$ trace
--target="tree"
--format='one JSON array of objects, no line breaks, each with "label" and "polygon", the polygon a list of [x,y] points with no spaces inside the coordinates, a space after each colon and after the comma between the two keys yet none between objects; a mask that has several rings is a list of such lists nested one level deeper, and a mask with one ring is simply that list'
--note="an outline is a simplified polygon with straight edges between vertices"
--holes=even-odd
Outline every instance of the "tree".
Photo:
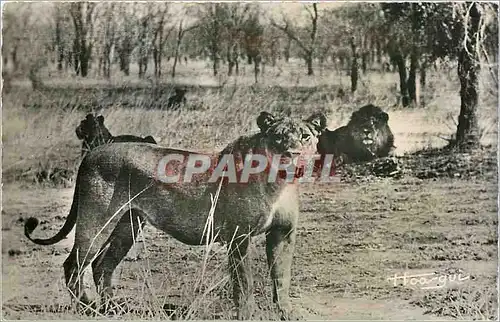
[{"label": "tree", "polygon": [[318,14],[317,3],[313,3],[311,7],[304,5],[304,7],[309,15],[311,26],[309,32],[308,37],[300,37],[297,32],[292,29],[290,24],[288,20],[284,16],[284,25],[276,23],[274,20],[271,20],[271,24],[283,32],[300,47],[303,53],[303,59],[305,60],[307,67],[307,75],[314,75],[313,64],[313,60],[317,44],[316,40],[317,36],[318,26]]},{"label": "tree", "polygon": [[2,43],[3,66],[2,71],[2,76],[4,79],[4,88],[8,90],[10,80],[16,77],[28,77],[34,90],[44,86],[38,74],[39,70],[48,64],[48,58],[51,53],[51,43],[53,43],[53,37],[51,21],[52,15],[37,17],[32,13],[37,10],[52,10],[52,4],[48,3],[9,3],[4,6],[3,18]]},{"label": "tree", "polygon": [[185,34],[186,33],[196,28],[198,28],[198,25],[193,25],[189,27],[184,29],[183,26],[183,19],[181,19],[179,23],[179,24],[176,43],[175,48],[174,61],[171,74],[172,78],[176,78],[175,77],[176,66],[179,59],[180,48],[182,41],[183,38]]},{"label": "tree", "polygon": [[358,76],[358,55],[356,49],[355,38],[351,37],[352,58],[351,69],[351,92],[353,93],[355,92],[357,88]]},{"label": "tree", "polygon": [[262,59],[262,48],[263,42],[264,28],[260,22],[259,19],[260,12],[258,7],[253,11],[251,12],[249,16],[244,23],[242,28],[243,28],[244,39],[243,39],[245,51],[246,51],[248,62],[249,64],[253,64],[254,68],[254,80],[256,84],[258,82],[258,78],[260,71],[260,66]]},{"label": "tree", "polygon": [[116,3],[116,11],[117,25],[115,45],[118,56],[120,70],[127,76],[130,74],[130,68],[131,56],[135,46],[135,40],[134,42],[135,35],[134,31],[136,18],[134,14],[136,4],[132,5],[128,3]]},{"label": "tree", "polygon": [[152,44],[153,48],[153,52],[154,74],[157,78],[161,76],[163,54],[166,41],[169,37],[174,28],[171,27],[165,30],[167,15],[169,8],[168,3],[158,3],[158,10],[154,16],[153,29],[153,39]]},{"label": "tree", "polygon": [[74,2],[69,4],[70,15],[71,15],[73,21],[75,34],[73,49],[73,53],[75,61],[75,68],[77,75],[84,77],[88,76],[90,57],[91,59],[92,48],[93,44],[92,39],[94,23],[93,18],[93,13],[97,3],[87,2]]},{"label": "tree", "polygon": [[200,42],[207,50],[212,63],[213,75],[217,76],[218,74],[222,48],[221,46],[223,38],[223,26],[222,22],[224,19],[225,11],[224,7],[227,3],[211,3],[209,4],[200,4],[198,13],[200,29],[199,30],[198,35]]},{"label": "tree", "polygon": [[31,6],[14,3],[9,3],[4,11],[3,38],[2,52],[5,64],[10,60],[12,72],[16,73],[21,65],[19,56],[20,50],[26,44],[28,36],[26,33],[30,31],[26,30],[30,27],[32,14]]},{"label": "tree", "polygon": [[64,31],[69,29],[69,17],[63,7],[60,3],[54,3],[54,37],[53,46],[56,52],[56,56],[57,66],[58,71],[63,71],[63,64],[68,53],[67,47],[67,43]]},{"label": "tree", "polygon": [[[386,23],[384,28],[390,40],[387,49],[392,61],[397,65],[400,76],[400,87],[403,100],[403,106],[408,106],[417,102],[416,78],[419,70],[421,74],[421,84],[425,85],[425,69],[428,64],[439,58],[447,57],[452,58],[456,57],[461,35],[460,22],[454,13],[453,4],[447,3],[418,2],[420,3],[385,3],[381,4]],[[406,64],[408,56],[410,60],[410,69],[407,75]]]},{"label": "tree", "polygon": [[144,77],[148,67],[149,56],[150,56],[152,49],[152,35],[151,28],[152,30],[151,22],[153,13],[152,12],[152,7],[156,4],[152,3],[148,3],[144,4],[141,4],[139,13],[143,15],[139,16],[137,28],[137,47],[138,51],[137,56],[139,68],[138,75],[140,79]]},{"label": "tree", "polygon": [[109,2],[107,3],[102,3],[98,11],[95,29],[99,31],[96,35],[95,48],[98,58],[98,74],[102,72],[103,76],[109,79],[111,72],[111,56],[112,50],[115,45],[116,38],[116,32],[115,9],[116,3]]},{"label": "tree", "polygon": [[226,11],[223,20],[226,48],[226,56],[228,63],[228,76],[231,76],[235,67],[236,67],[236,74],[239,74],[239,64],[240,48],[243,43],[244,32],[243,31],[244,24],[249,18],[251,6],[250,4],[231,3],[224,7]]},{"label": "tree", "polygon": [[458,61],[458,74],[460,81],[460,93],[461,99],[460,116],[459,114],[456,136],[456,146],[463,148],[473,147],[479,145],[479,134],[477,114],[478,94],[478,75],[480,68],[479,59],[479,55],[481,43],[480,35],[481,25],[481,16],[480,5],[476,2],[468,2],[464,11],[463,18],[463,26],[464,30],[463,45],[459,52]]}]

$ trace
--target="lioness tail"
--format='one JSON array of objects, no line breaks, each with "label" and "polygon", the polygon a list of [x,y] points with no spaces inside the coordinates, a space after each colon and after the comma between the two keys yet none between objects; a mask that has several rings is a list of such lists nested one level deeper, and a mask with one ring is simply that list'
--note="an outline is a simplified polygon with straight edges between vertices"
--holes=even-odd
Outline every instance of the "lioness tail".
[{"label": "lioness tail", "polygon": [[28,218],[25,224],[24,229],[25,235],[28,239],[36,244],[43,245],[51,245],[56,243],[60,241],[66,237],[70,233],[74,226],[76,222],[77,217],[78,201],[78,185],[75,189],[75,194],[72,206],[69,214],[67,218],[65,223],[59,232],[54,236],[50,238],[46,239],[34,239],[29,235],[35,230],[39,223],[39,220],[33,217]]}]

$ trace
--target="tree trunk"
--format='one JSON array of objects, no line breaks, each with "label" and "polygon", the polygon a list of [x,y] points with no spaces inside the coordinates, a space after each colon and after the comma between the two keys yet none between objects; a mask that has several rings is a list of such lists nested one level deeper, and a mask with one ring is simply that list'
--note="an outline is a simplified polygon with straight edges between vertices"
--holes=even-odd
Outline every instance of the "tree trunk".
[{"label": "tree trunk", "polygon": [[228,76],[232,76],[234,65],[234,63],[231,56],[231,52],[230,45],[228,45],[227,51],[226,56],[227,54],[228,66]]},{"label": "tree trunk", "polygon": [[154,75],[157,79],[158,77],[158,50],[155,45],[152,53],[153,55],[154,71]]},{"label": "tree trunk", "polygon": [[157,77],[160,78],[162,73],[162,50],[160,50],[158,54],[157,61],[158,67],[157,65],[158,70],[157,73]]},{"label": "tree trunk", "polygon": [[361,59],[361,69],[363,74],[366,74],[367,66],[368,52],[364,51],[366,52],[362,52]]},{"label": "tree trunk", "polygon": [[418,97],[416,85],[417,85],[416,78],[417,78],[418,64],[418,54],[415,48],[414,48],[411,55],[410,56],[410,67],[407,84],[410,103],[417,107],[418,103]]},{"label": "tree trunk", "polygon": [[358,78],[359,77],[358,72],[358,66],[357,61],[353,59],[353,63],[352,64],[350,78],[351,76],[351,92],[353,93],[357,90]]},{"label": "tree trunk", "polygon": [[271,45],[270,52],[271,50],[271,61],[272,67],[274,67],[276,66],[277,58],[277,44],[275,40],[272,40]]},{"label": "tree trunk", "polygon": [[103,76],[104,74],[105,76],[105,70],[106,68],[104,62],[104,58],[99,56],[98,61],[97,76],[101,76],[101,72]]},{"label": "tree trunk", "polygon": [[218,45],[214,43],[212,45],[211,52],[212,66],[213,72],[213,76],[217,76],[220,63],[220,58],[218,52],[219,52]]},{"label": "tree trunk", "polygon": [[310,76],[314,75],[313,66],[313,59],[312,52],[306,52],[305,55],[305,60],[307,67],[307,75]]},{"label": "tree trunk", "polygon": [[420,66],[420,80],[419,78],[420,84],[420,90],[422,94],[423,97],[422,98],[421,106],[425,106],[426,102],[425,101],[425,96],[426,78],[427,62],[425,59]]},{"label": "tree trunk", "polygon": [[217,55],[214,55],[213,58],[213,67],[212,65],[213,71],[213,75],[216,76],[218,75],[219,59]]},{"label": "tree trunk", "polygon": [[58,17],[56,21],[55,40],[57,48],[57,67],[58,71],[62,71],[63,67],[64,55],[64,47],[62,43],[61,34],[60,18]]},{"label": "tree trunk", "polygon": [[161,77],[162,64],[163,54],[163,19],[160,25],[159,38],[157,53],[157,77]]},{"label": "tree trunk", "polygon": [[89,69],[90,51],[91,49],[87,46],[85,41],[83,41],[81,45],[80,53],[80,57],[79,57],[81,68],[80,72],[82,77],[87,77]]},{"label": "tree trunk", "polygon": [[176,66],[179,60],[179,52],[182,39],[184,31],[182,26],[183,22],[182,19],[179,24],[179,26],[176,44],[175,50],[174,61],[172,68],[172,75],[171,73],[172,78],[176,78],[175,77]]},{"label": "tree trunk", "polygon": [[108,80],[110,78],[111,60],[111,49],[109,48],[107,48],[107,50],[105,58],[105,76]]},{"label": "tree trunk", "polygon": [[342,56],[339,56],[338,59],[338,74],[340,75],[344,69],[345,65],[346,65],[345,60],[346,59]]},{"label": "tree trunk", "polygon": [[17,51],[17,45],[15,45],[12,50],[11,53],[11,57],[13,69],[14,72],[17,71],[18,67]]},{"label": "tree trunk", "polygon": [[423,61],[420,67],[420,80],[421,90],[425,90],[424,89],[426,85],[426,80],[427,74],[426,76],[427,66],[427,62],[425,61]]},{"label": "tree trunk", "polygon": [[74,67],[77,77],[80,73],[80,50],[81,52],[80,44],[80,40],[78,35],[76,35],[75,38],[73,46]]},{"label": "tree trunk", "polygon": [[258,77],[260,70],[260,66],[261,58],[260,54],[258,54],[253,57],[254,67],[254,73],[255,83],[258,83]]},{"label": "tree trunk", "polygon": [[397,53],[393,58],[393,61],[396,66],[397,64],[399,74],[400,82],[400,91],[402,102],[403,107],[407,107],[408,106],[410,102],[409,98],[407,82],[407,75],[405,63],[405,59],[403,57],[401,53]]},{"label": "tree trunk", "polygon": [[353,93],[355,92],[357,88],[358,78],[359,77],[358,70],[358,56],[356,50],[356,45],[353,37],[352,36],[351,41],[351,46],[353,58],[352,59],[350,75],[351,79],[351,92]]},{"label": "tree trunk", "polygon": [[163,41],[163,15],[158,25],[156,26],[153,39],[153,52],[154,72],[154,76],[158,79],[161,75],[161,61]]},{"label": "tree trunk", "polygon": [[382,62],[382,48],[381,44],[379,40],[377,40],[376,43],[376,60],[378,64],[381,64]]},{"label": "tree trunk", "polygon": [[456,145],[460,148],[464,149],[474,147],[479,144],[479,134],[477,114],[478,94],[478,75],[480,68],[478,52],[477,33],[479,32],[481,15],[477,2],[473,2],[469,14],[470,20],[465,22],[468,26],[466,36],[468,39],[464,48],[461,48],[458,59],[458,74],[460,81],[461,87],[460,87],[461,105],[457,128],[456,139]]},{"label": "tree trunk", "polygon": [[140,57],[138,63],[139,69],[138,76],[140,79],[143,78],[144,73],[143,68],[142,60]]},{"label": "tree trunk", "polygon": [[129,39],[124,39],[120,49],[119,54],[120,70],[127,76],[131,75],[130,74],[130,59],[132,48],[132,46]]},{"label": "tree trunk", "polygon": [[176,67],[178,60],[178,53],[176,53],[172,67],[171,77],[174,78],[175,78],[176,68]]},{"label": "tree trunk", "polygon": [[289,37],[285,46],[284,52],[285,62],[287,62],[288,64],[290,57],[291,41],[291,40]]},{"label": "tree trunk", "polygon": [[235,68],[235,72],[238,77],[239,73],[239,52],[235,52],[234,56]]}]

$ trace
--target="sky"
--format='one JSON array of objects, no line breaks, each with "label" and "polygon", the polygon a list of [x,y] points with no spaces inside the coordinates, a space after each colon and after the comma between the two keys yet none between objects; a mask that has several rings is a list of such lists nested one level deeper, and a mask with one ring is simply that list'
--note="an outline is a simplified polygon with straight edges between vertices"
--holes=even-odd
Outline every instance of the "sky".
[{"label": "sky", "polygon": [[[311,6],[311,2],[281,1],[252,1],[254,2],[259,2],[262,9],[276,19],[280,19],[283,14],[290,19],[294,20],[299,25],[307,21],[307,12],[303,7],[307,5]],[[322,10],[329,8],[342,6],[348,4],[347,2],[337,1],[321,1],[317,6],[320,15]],[[191,2],[178,2],[172,5],[172,11],[182,11],[182,8],[188,5],[194,5],[197,3]],[[199,4],[205,1],[198,1]],[[253,2],[251,1],[244,1],[247,2]]]},{"label": "sky", "polygon": [[[258,1],[263,11],[278,20],[284,15],[299,25],[307,21],[308,21],[307,11],[304,10],[304,6],[311,6],[311,2],[279,1]],[[28,3],[31,8],[31,13],[35,16],[46,17],[52,9],[54,3],[59,1],[50,1],[45,2],[26,2],[22,5],[26,6]],[[175,17],[180,17],[177,13],[181,13],[186,6],[190,6],[209,1],[199,1],[195,2],[187,1],[179,1],[177,2],[171,2],[170,13]],[[317,6],[319,12],[327,8],[337,7],[345,5],[350,5],[346,2],[338,1],[320,1]],[[11,3],[12,9],[20,4]],[[2,6],[6,4],[3,1]],[[249,3],[253,1],[245,1]]]}]

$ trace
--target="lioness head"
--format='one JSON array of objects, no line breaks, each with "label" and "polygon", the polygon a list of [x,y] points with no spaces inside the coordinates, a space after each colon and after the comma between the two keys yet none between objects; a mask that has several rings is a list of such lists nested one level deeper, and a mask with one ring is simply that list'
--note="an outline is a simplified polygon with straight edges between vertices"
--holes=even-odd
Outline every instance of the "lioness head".
[{"label": "lioness head", "polygon": [[111,134],[105,126],[104,123],[104,118],[101,114],[96,117],[92,114],[87,114],[86,119],[82,120],[79,126],[75,130],[76,134],[79,139],[84,141],[84,145],[87,149],[91,149],[97,146],[107,142],[112,138]]},{"label": "lioness head", "polygon": [[80,124],[76,129],[76,133],[77,137],[81,140],[87,139],[101,135],[106,136],[112,136],[104,125],[104,118],[101,114],[94,118],[94,115],[89,113],[86,118],[82,120]]},{"label": "lioness head", "polygon": [[321,113],[317,113],[304,120],[298,121],[285,117],[276,117],[267,112],[261,112],[257,119],[257,124],[261,131],[262,137],[268,147],[276,153],[290,154],[300,153],[306,150],[314,151],[317,143],[318,137],[326,127],[326,117]]}]

